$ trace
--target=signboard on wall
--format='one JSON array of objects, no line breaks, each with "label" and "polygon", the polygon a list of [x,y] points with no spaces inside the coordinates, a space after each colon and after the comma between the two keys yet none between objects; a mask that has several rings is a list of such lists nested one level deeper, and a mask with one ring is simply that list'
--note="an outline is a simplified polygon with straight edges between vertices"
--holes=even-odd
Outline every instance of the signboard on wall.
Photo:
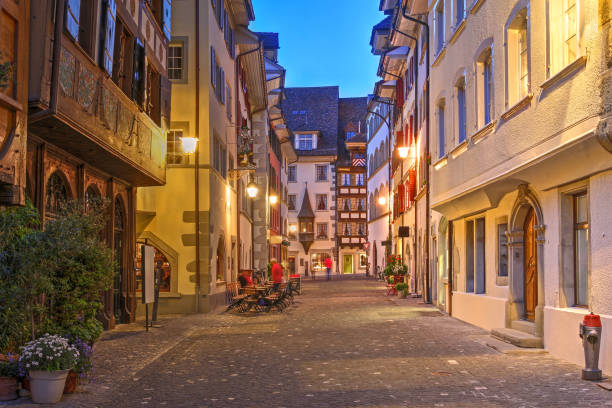
[{"label": "signboard on wall", "polygon": [[155,284],[154,285],[155,249],[149,245],[142,245],[141,248],[142,262],[141,266],[142,270],[142,303],[145,304],[154,303],[155,298],[154,294]]}]

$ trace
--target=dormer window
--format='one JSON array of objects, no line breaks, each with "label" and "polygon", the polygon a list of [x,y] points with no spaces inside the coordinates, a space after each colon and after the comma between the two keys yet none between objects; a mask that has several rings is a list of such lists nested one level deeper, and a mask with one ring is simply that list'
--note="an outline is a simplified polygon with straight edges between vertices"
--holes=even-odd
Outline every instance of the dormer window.
[{"label": "dormer window", "polygon": [[355,136],[356,133],[353,131],[347,131],[346,134],[346,139],[347,141],[351,139],[351,138]]},{"label": "dormer window", "polygon": [[295,150],[312,150],[317,148],[317,139],[316,134],[295,134]]}]

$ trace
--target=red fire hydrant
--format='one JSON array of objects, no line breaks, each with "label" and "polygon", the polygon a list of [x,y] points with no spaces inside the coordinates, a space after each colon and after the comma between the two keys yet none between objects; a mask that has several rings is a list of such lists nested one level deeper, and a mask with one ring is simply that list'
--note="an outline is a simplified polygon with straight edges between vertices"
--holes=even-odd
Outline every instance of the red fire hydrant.
[{"label": "red fire hydrant", "polygon": [[602,376],[602,372],[598,367],[599,354],[601,339],[601,320],[599,315],[596,315],[592,313],[585,315],[584,320],[580,325],[580,332],[579,334],[582,339],[585,356],[585,367],[582,371],[582,379],[587,380],[601,380]]}]

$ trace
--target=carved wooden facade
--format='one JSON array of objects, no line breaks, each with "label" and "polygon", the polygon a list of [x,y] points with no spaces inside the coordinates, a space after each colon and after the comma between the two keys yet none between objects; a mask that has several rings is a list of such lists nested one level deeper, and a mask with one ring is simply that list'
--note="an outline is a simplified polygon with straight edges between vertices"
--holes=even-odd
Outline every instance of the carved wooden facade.
[{"label": "carved wooden facade", "polygon": [[29,1],[0,0],[0,205],[23,205],[25,201],[25,160],[27,127],[26,116],[27,103],[28,47],[28,35]]},{"label": "carved wooden facade", "polygon": [[104,295],[104,309],[102,319],[106,327],[113,327],[115,323],[134,321],[136,308],[135,236],[136,187],[162,185],[165,180],[165,142],[170,105],[166,66],[166,58],[170,29],[170,1],[118,0],[48,0],[33,3],[30,33],[33,50],[30,63],[29,117],[27,165],[27,194],[39,209],[44,219],[52,218],[61,200],[82,199],[92,195],[106,198],[110,208],[105,240],[115,251],[118,271],[113,289]]}]

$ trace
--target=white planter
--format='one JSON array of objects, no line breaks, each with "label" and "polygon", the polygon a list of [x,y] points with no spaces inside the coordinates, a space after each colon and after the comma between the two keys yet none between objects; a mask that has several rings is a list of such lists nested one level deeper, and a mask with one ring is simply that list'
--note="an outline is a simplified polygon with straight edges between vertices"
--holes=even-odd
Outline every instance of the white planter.
[{"label": "white planter", "polygon": [[69,370],[51,371],[30,370],[29,373],[31,396],[34,403],[49,404],[53,404],[58,402],[61,400],[67,377]]}]

